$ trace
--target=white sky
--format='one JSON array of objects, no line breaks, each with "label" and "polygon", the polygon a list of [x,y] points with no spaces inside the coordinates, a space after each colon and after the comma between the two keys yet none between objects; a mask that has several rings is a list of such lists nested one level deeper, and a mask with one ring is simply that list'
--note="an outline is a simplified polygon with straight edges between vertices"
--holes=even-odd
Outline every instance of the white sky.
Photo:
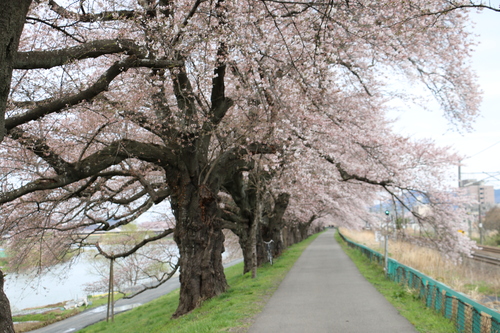
[{"label": "white sky", "polygon": [[[496,189],[500,189],[500,37],[498,33],[500,25],[500,14],[489,10],[485,10],[480,13],[475,13],[471,15],[476,24],[474,31],[480,35],[476,38],[480,41],[473,56],[473,67],[479,77],[479,83],[483,92],[483,101],[480,108],[481,114],[473,126],[473,131],[469,133],[459,133],[453,129],[441,115],[442,111],[430,112],[419,110],[407,111],[391,115],[399,118],[394,127],[396,131],[418,138],[433,138],[437,144],[444,146],[451,146],[462,155],[468,157],[463,160],[462,179],[472,179],[485,180],[487,185],[493,185]],[[458,181],[458,170],[449,170],[455,173]],[[486,173],[493,174],[494,177],[489,177]]]}]

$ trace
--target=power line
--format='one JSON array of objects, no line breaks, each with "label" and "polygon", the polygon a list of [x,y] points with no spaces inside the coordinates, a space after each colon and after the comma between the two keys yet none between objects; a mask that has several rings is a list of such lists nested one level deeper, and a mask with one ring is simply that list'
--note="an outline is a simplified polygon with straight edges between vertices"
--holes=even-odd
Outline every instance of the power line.
[{"label": "power line", "polygon": [[496,173],[500,174],[500,171],[487,172],[481,171],[483,172],[462,172],[462,174],[485,174],[492,173],[492,174]]},{"label": "power line", "polygon": [[487,150],[500,143],[500,141],[497,142],[490,146],[471,156],[467,157],[470,158],[474,157],[483,152]]}]

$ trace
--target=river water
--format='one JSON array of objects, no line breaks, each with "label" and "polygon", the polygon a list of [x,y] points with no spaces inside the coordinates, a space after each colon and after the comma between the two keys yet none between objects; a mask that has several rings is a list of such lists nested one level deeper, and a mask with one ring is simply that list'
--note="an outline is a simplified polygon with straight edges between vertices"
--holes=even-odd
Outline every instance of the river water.
[{"label": "river water", "polygon": [[20,274],[7,274],[4,290],[10,302],[12,311],[15,312],[22,309],[47,305],[61,302],[69,300],[74,300],[85,297],[87,294],[84,290],[85,284],[97,281],[101,278],[92,272],[94,269],[86,257],[79,258],[70,265],[66,264],[58,265],[51,268],[50,272],[40,275],[32,276]]},{"label": "river water", "polygon": [[[82,255],[69,265],[63,264],[52,267],[49,272],[39,275],[6,274],[4,290],[10,302],[11,308],[13,313],[24,309],[49,305],[70,300],[77,300],[89,295],[85,290],[86,285],[102,279],[96,272],[96,267],[90,262],[94,256]],[[223,261],[226,262],[241,257],[241,253],[238,244],[226,244],[226,252],[223,253]],[[177,253],[177,248],[174,244],[170,250],[175,256]]]}]

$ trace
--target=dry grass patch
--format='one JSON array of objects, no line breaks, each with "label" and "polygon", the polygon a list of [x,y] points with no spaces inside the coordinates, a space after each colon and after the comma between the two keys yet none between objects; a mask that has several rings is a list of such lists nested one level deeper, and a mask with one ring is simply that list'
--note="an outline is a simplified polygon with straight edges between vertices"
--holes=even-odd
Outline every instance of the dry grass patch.
[{"label": "dry grass patch", "polygon": [[[411,244],[406,242],[389,240],[389,256],[394,259],[403,264],[418,270],[428,276],[447,285],[456,291],[464,293],[470,298],[484,305],[496,310],[500,310],[500,303],[495,301],[487,301],[487,296],[496,296],[500,297],[500,267],[474,261],[470,259],[464,258],[463,262],[456,264],[452,263],[436,250]],[[357,231],[341,229],[341,232],[346,236],[356,242],[379,252],[383,253],[382,243],[376,242],[374,232],[365,230],[361,231]]]}]

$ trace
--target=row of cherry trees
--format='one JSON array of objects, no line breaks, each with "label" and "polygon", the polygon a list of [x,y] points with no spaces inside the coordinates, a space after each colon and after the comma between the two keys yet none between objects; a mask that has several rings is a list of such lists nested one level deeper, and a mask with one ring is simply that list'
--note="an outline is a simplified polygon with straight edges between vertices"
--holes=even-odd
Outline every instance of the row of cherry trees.
[{"label": "row of cherry trees", "polygon": [[[99,231],[107,231],[132,222],[155,205],[168,201],[175,218],[175,226],[154,237],[141,240],[139,246],[172,234],[180,251],[180,304],[174,316],[184,315],[202,302],[227,290],[222,261],[225,227],[238,235],[245,259],[245,271],[251,271],[263,258],[262,240],[275,240],[277,255],[295,234],[305,234],[309,225],[321,217],[329,216],[337,224],[357,227],[370,217],[366,209],[381,189],[400,199],[400,193],[416,197],[413,202],[432,206],[426,216],[419,215],[407,204],[407,209],[434,227],[442,251],[467,252],[472,244],[454,232],[461,220],[460,197],[446,188],[446,168],[460,159],[430,142],[416,141],[394,134],[386,115],[387,103],[396,97],[411,99],[418,97],[410,93],[404,96],[393,88],[393,78],[401,77],[429,88],[451,123],[468,126],[475,116],[479,105],[478,89],[468,65],[471,43],[467,29],[467,15],[460,8],[479,6],[466,1],[352,1],[300,2],[271,0],[209,1],[133,0],[123,1],[7,1],[13,9],[0,15],[2,48],[0,80],[7,91],[0,91],[3,139],[0,148],[0,234],[8,235],[12,245],[38,254],[38,266],[49,265],[54,254],[65,253],[74,242],[86,245],[79,231],[92,226]],[[10,333],[8,319],[0,318],[0,329]],[[40,244],[50,243],[51,253],[40,253]],[[0,289],[0,308],[9,304]]]}]

